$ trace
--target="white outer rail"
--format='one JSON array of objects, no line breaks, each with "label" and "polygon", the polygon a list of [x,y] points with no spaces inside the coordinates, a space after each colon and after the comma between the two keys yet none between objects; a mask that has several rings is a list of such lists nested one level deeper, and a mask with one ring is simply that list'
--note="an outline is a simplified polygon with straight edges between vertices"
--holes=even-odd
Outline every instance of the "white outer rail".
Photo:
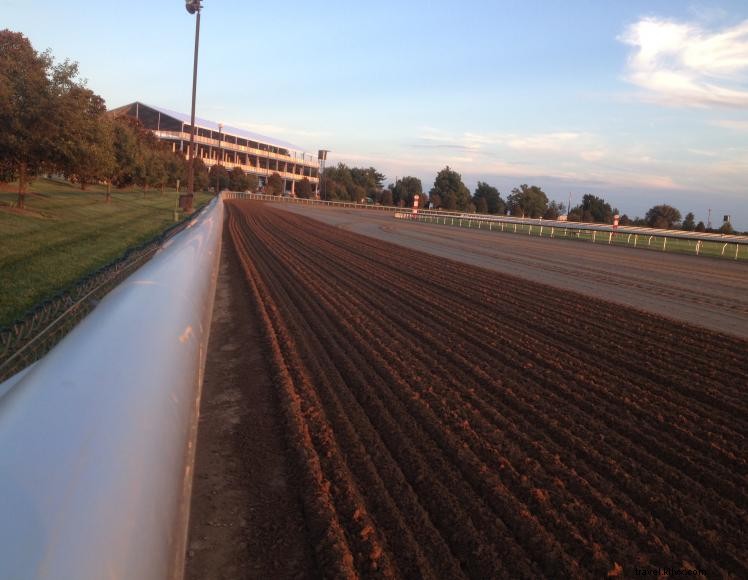
[{"label": "white outer rail", "polygon": [[203,371],[221,248],[223,204],[218,198],[182,232],[175,236],[147,263],[111,292],[79,325],[39,362],[0,386],[0,579],[96,580],[106,578],[150,580],[182,577],[183,573],[196,430]]}]

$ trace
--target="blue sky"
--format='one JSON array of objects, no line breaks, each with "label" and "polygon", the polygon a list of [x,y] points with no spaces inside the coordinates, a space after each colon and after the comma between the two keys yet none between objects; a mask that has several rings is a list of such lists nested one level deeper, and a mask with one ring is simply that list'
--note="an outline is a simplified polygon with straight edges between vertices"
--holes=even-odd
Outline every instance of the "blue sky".
[{"label": "blue sky", "polygon": [[[717,226],[723,214],[732,214],[734,226],[748,231],[748,1],[713,2],[612,0],[409,2],[350,3],[333,0],[323,3],[289,1],[285,3],[205,0],[202,20],[198,104],[198,115],[290,141],[309,151],[330,148],[332,161],[376,167],[394,182],[395,176],[416,175],[428,190],[437,171],[449,163],[472,190],[479,179],[497,186],[504,195],[521,183],[539,184],[553,200],[579,200],[585,192],[601,195],[630,216],[642,215],[655,203],[669,203],[706,221],[708,207]],[[135,100],[189,112],[194,21],[178,0],[112,2],[0,0],[1,26],[25,33],[37,49],[50,48],[56,57],[76,60],[89,84],[112,108]]]}]

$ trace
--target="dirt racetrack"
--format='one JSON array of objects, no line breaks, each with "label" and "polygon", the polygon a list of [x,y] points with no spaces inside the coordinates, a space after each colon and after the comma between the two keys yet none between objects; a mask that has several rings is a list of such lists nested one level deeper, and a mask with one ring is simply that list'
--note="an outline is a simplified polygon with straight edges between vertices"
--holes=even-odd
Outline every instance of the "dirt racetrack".
[{"label": "dirt racetrack", "polygon": [[748,577],[746,530],[748,502],[748,341],[513,277],[393,246],[256,202],[227,202],[228,226],[257,318],[277,400],[278,421],[284,425],[289,466],[296,475],[307,536],[314,558],[307,576],[414,578],[511,578],[631,576],[643,568],[699,569],[712,577]]},{"label": "dirt racetrack", "polygon": [[681,255],[557,239],[553,240],[514,234],[462,229],[448,226],[406,222],[394,219],[391,214],[367,210],[333,209],[279,203],[277,206],[358,233],[443,257],[517,276],[662,315],[748,339],[748,267],[746,263]]}]

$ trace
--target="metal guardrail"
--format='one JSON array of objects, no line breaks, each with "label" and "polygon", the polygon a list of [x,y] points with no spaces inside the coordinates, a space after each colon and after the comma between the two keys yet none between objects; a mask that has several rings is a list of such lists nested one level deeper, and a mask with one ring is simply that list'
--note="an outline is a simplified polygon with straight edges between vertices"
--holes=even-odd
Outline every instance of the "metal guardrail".
[{"label": "metal guardrail", "polygon": [[40,361],[0,386],[0,578],[98,580],[102,578],[179,579],[183,574],[198,408],[221,247],[223,203],[217,198],[210,207],[164,244],[157,254],[104,298],[98,306]]}]

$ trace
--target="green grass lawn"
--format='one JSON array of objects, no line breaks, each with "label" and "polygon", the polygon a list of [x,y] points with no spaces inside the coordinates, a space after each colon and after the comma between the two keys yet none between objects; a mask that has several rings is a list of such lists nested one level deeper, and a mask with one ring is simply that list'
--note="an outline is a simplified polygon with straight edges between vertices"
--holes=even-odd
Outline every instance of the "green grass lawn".
[{"label": "green grass lawn", "polygon": [[[175,190],[141,192],[113,190],[111,203],[105,203],[105,187],[91,185],[85,192],[64,181],[37,179],[29,189],[34,194],[26,196],[26,207],[23,212],[12,208],[18,199],[11,186],[4,186],[0,193],[0,326],[6,325],[21,317],[36,304],[73,284],[79,278],[98,269],[121,256],[127,248],[147,241],[174,223],[174,212],[178,195]],[[212,197],[207,194],[197,194],[195,204],[198,208]]]}]

